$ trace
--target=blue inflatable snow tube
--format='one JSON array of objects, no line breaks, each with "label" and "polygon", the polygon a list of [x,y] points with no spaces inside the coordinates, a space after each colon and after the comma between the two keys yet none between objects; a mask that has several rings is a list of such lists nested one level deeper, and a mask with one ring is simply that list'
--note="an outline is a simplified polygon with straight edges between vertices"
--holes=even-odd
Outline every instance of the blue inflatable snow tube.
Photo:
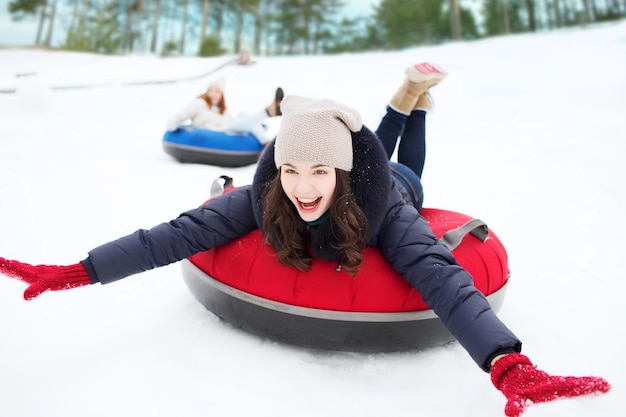
[{"label": "blue inflatable snow tube", "polygon": [[255,136],[248,132],[229,132],[209,130],[190,126],[186,126],[173,131],[167,131],[163,138],[163,145],[165,152],[172,156],[180,162],[187,163],[196,163],[227,167],[238,167],[256,163],[262,151],[263,147]]}]

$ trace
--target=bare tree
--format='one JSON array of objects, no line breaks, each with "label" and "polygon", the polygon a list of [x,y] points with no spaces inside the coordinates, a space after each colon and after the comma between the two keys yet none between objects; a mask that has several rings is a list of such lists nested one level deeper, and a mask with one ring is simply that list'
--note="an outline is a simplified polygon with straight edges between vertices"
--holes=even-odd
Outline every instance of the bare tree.
[{"label": "bare tree", "polygon": [[159,24],[162,2],[162,0],[154,0],[156,1],[155,5],[155,9],[153,10],[154,16],[153,14],[152,35],[150,47],[150,53],[156,53],[156,48],[159,31]]},{"label": "bare tree", "polygon": [[136,41],[143,38],[142,24],[144,11],[144,0],[139,0],[135,3],[134,12],[134,19],[132,19],[132,26],[130,38],[130,50],[134,51],[136,47]]},{"label": "bare tree", "polygon": [[199,47],[201,47],[203,41],[206,37],[206,31],[207,29],[209,12],[210,0],[202,0],[202,14],[200,32],[200,37],[199,41],[200,43]]},{"label": "bare tree", "polygon": [[189,0],[183,0],[183,12],[181,28],[181,39],[179,43],[179,53],[182,54],[184,53],[185,47],[187,27],[187,18],[188,12]]},{"label": "bare tree", "polygon": [[233,49],[235,53],[241,52],[241,48],[242,36],[244,27],[245,11],[245,7],[244,0],[236,0],[231,2],[230,6],[232,12],[234,16],[234,26]]},{"label": "bare tree", "polygon": [[45,22],[48,5],[47,0],[43,0],[43,2],[40,8],[39,13],[39,19],[37,32],[35,41],[35,45],[37,46],[41,45],[41,39]]},{"label": "bare tree", "polygon": [[537,30],[536,16],[535,13],[535,4],[534,0],[525,0],[526,7],[526,11],[528,16],[528,29],[533,32]]},{"label": "bare tree", "polygon": [[265,24],[266,20],[264,11],[265,3],[266,2],[260,1],[257,5],[251,12],[254,21],[253,26],[253,51],[256,55],[260,53],[263,31]]},{"label": "bare tree", "polygon": [[78,13],[79,3],[80,0],[74,0],[72,10],[69,28],[68,31],[70,33],[74,31]]},{"label": "bare tree", "polygon": [[595,10],[590,3],[590,0],[583,0],[584,14],[585,19],[587,22],[591,22],[595,21],[597,17],[595,13]]},{"label": "bare tree", "polygon": [[502,30],[503,34],[510,34],[510,23],[508,6],[508,0],[500,0],[501,8]]},{"label": "bare tree", "polygon": [[450,0],[450,16],[451,32],[452,39],[457,41],[462,39],[461,25],[459,5],[458,0]]},{"label": "bare tree", "polygon": [[59,0],[53,0],[53,2],[51,6],[51,10],[49,18],[48,29],[46,37],[44,44],[44,46],[49,47],[51,46],[53,33],[57,10],[57,1]]},{"label": "bare tree", "polygon": [[561,7],[560,0],[553,0],[553,6],[555,18],[555,23],[557,28],[559,28],[563,26],[563,21]]}]

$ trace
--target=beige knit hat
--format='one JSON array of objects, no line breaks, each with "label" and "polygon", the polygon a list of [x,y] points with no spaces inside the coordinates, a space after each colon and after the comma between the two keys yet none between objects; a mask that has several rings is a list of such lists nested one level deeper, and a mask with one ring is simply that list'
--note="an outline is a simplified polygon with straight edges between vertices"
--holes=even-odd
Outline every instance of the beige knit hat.
[{"label": "beige knit hat", "polygon": [[223,93],[225,92],[226,81],[224,77],[220,77],[215,79],[211,82],[207,88],[207,90],[212,87],[213,87],[217,89]]},{"label": "beige knit hat", "polygon": [[354,109],[331,100],[309,98],[298,96],[286,96],[281,103],[282,119],[280,128],[276,138],[274,159],[277,168],[286,163],[302,161],[311,161],[348,171],[352,170],[353,162],[352,137],[351,132],[359,132],[363,126],[360,114]]}]

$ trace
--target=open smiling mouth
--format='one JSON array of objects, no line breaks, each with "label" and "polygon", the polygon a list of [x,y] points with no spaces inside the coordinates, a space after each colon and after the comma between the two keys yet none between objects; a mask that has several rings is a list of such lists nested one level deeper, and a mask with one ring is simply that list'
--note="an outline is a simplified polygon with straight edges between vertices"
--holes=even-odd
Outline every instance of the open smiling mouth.
[{"label": "open smiling mouth", "polygon": [[323,197],[319,197],[315,199],[300,199],[298,198],[297,200],[302,210],[310,211],[316,209],[320,202],[322,198]]}]

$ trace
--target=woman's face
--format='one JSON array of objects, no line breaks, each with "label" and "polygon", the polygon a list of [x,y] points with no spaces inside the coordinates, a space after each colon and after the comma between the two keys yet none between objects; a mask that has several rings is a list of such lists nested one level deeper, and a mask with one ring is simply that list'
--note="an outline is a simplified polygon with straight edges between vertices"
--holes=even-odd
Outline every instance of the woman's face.
[{"label": "woman's face", "polygon": [[206,92],[206,95],[209,99],[212,105],[216,105],[221,99],[223,95],[222,91],[217,88],[213,87],[209,87]]},{"label": "woman's face", "polygon": [[336,173],[335,169],[326,165],[310,162],[290,162],[292,163],[283,164],[280,169],[280,177],[282,188],[285,193],[296,208],[301,218],[305,221],[314,221],[320,218],[329,208],[331,204],[336,185]]}]

